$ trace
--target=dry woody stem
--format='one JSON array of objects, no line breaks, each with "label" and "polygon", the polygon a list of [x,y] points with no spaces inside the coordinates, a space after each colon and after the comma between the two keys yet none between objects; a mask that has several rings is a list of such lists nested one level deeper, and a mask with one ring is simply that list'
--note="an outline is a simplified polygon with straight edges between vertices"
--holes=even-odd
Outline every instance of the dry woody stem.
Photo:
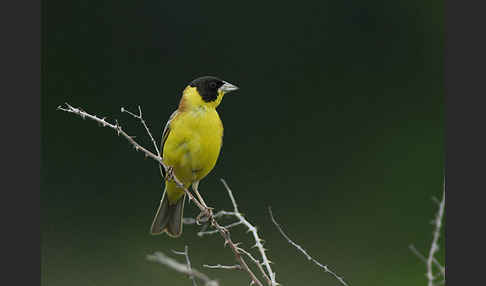
[{"label": "dry woody stem", "polygon": [[[242,248],[238,246],[238,243],[236,243],[237,251],[241,253],[246,255],[257,267],[268,285],[273,286],[280,285],[276,280],[275,276],[277,276],[270,266],[271,262],[266,255],[266,250],[263,246],[263,240],[258,236],[257,228],[250,223],[239,211],[236,201],[232,192],[225,180],[220,179],[227,191],[233,206],[233,211],[229,211],[221,210],[212,217],[217,217],[226,216],[235,217],[237,221],[228,225],[223,228],[227,229],[240,225],[244,225],[247,229],[247,232],[251,232],[253,237],[255,241],[255,245],[253,247],[257,248],[262,258],[262,263],[257,259],[249,252]],[[201,230],[203,231],[198,232],[198,236],[210,235],[218,232],[220,230],[213,230],[207,231]],[[224,268],[222,267],[216,267],[219,268]]]},{"label": "dry woody stem", "polygon": [[[192,281],[193,282],[193,286],[198,286],[194,275],[192,271],[192,269],[188,251],[188,247],[186,244],[184,251],[182,252],[173,250],[174,253],[180,255],[184,255],[186,260],[186,265],[189,272],[190,272],[189,277]],[[210,281],[211,280],[207,280],[206,282]]]},{"label": "dry woody stem", "polygon": [[[219,283],[216,281],[211,279],[206,275],[197,270],[190,267],[190,261],[185,264],[180,263],[161,252],[156,252],[150,255],[147,255],[147,260],[154,262],[160,263],[181,273],[188,275],[193,281],[193,285],[197,285],[195,281],[195,277],[203,282],[205,286],[219,286]],[[188,255],[186,260],[189,261]],[[187,247],[186,250],[187,252]]]},{"label": "dry woody stem", "polygon": [[[234,209],[234,216],[238,219],[238,223],[244,224],[248,229],[248,231],[252,233],[253,237],[254,237],[255,243],[254,247],[257,247],[262,257],[263,262],[262,263],[265,267],[267,271],[270,278],[270,285],[274,286],[278,284],[275,279],[276,274],[272,270],[270,265],[270,261],[267,257],[265,251],[267,250],[263,246],[263,241],[258,235],[257,228],[249,223],[245,218],[239,211],[237,206],[236,201],[231,190],[224,179],[221,180],[227,190],[233,205]],[[268,280],[268,277],[265,275],[264,277]],[[262,271],[264,274],[266,272]]]},{"label": "dry woody stem", "polygon": [[[433,263],[435,254],[439,248],[438,243],[440,236],[440,231],[442,223],[442,218],[444,213],[445,203],[445,182],[444,187],[442,199],[439,205],[439,209],[434,222],[435,228],[431,245],[427,259],[427,270],[428,286],[433,286],[436,278],[433,273]],[[444,279],[445,277],[445,270],[444,272]]]},{"label": "dry woody stem", "polygon": [[[59,106],[58,109],[66,112],[75,114],[84,119],[88,118],[99,123],[103,127],[107,127],[114,130],[117,134],[122,136],[133,146],[136,151],[142,151],[146,157],[149,157],[158,162],[159,166],[165,170],[165,179],[173,181],[180,188],[186,193],[190,201],[194,202],[201,212],[206,215],[206,223],[198,233],[198,236],[210,235],[218,233],[224,240],[224,246],[229,245],[237,264],[233,265],[202,265],[207,268],[244,271],[250,276],[250,285],[255,284],[259,286],[263,286],[262,282],[257,278],[255,274],[250,268],[243,257],[244,256],[251,260],[257,267],[268,286],[275,286],[280,285],[276,280],[276,274],[271,267],[271,262],[266,253],[267,249],[264,248],[263,241],[260,237],[256,227],[249,222],[239,210],[235,199],[233,193],[224,179],[220,179],[228,193],[233,206],[233,211],[228,211],[222,210],[213,215],[212,210],[200,203],[172,172],[172,168],[164,164],[160,152],[154,139],[149,129],[142,116],[142,109],[138,106],[139,113],[138,115],[129,111],[122,107],[120,112],[127,113],[141,122],[149,136],[155,148],[155,153],[143,147],[124,131],[116,119],[114,124],[106,121],[106,118],[101,118],[90,114],[80,108],[76,108],[66,103],[66,107]],[[192,268],[188,252],[188,247],[186,246],[183,252],[174,251],[175,254],[184,255],[186,260],[186,264],[182,264],[160,252],[156,252],[147,256],[148,260],[160,263],[168,267],[185,274],[192,280],[193,286],[197,286],[196,280],[202,281],[205,286],[219,286],[218,282],[209,278],[208,276]],[[250,252],[240,247],[240,243],[235,243],[231,238],[229,229],[239,225],[244,225],[252,235],[255,242],[253,247],[257,249],[261,257],[261,261],[253,256]],[[291,240],[284,232],[273,216],[271,209],[269,208],[270,216],[274,224],[291,245],[295,247],[314,263],[335,277],[342,285],[347,286],[343,279],[328,268],[328,266],[322,264],[313,258],[300,246]],[[225,216],[235,217],[237,221],[222,227],[216,219]],[[434,255],[436,248],[434,248],[438,239],[438,235],[434,235],[433,247],[429,253],[429,257]],[[190,218],[184,218],[183,222],[186,224],[194,224],[197,220]],[[427,265],[432,264],[433,259],[428,258]],[[205,230],[209,226],[213,227],[213,230]],[[164,178],[164,174],[161,168],[161,174]],[[438,226],[440,229],[440,220]]]},{"label": "dry woody stem", "polygon": [[[427,264],[427,258],[419,251],[416,248],[412,243],[409,247],[410,250],[421,260],[425,263]],[[442,274],[445,278],[445,267],[442,266],[438,260],[434,257],[433,260],[433,262],[436,267],[441,273],[441,276]]]},{"label": "dry woody stem", "polygon": [[[194,202],[201,212],[206,214],[211,225],[221,236],[224,240],[224,244],[230,246],[235,258],[242,270],[248,273],[253,284],[264,286],[248,266],[241,254],[240,249],[237,244],[232,241],[229,230],[219,224],[209,208],[204,207],[181,182],[172,172],[168,172],[171,168],[163,163],[162,158],[153,138],[149,131],[142,117],[141,109],[139,106],[139,115],[136,115],[122,108],[121,111],[128,113],[141,121],[152,140],[156,149],[156,154],[143,147],[124,131],[119,123],[115,119],[115,124],[107,122],[105,118],[100,118],[90,114],[80,108],[76,108],[66,103],[66,107],[58,106],[58,109],[66,112],[75,114],[84,119],[87,118],[99,123],[103,127],[107,127],[114,130],[118,135],[122,135],[137,151],[142,151],[146,157],[150,157],[159,163],[164,169],[167,175],[165,179],[174,181],[177,186],[184,190],[190,200]],[[148,258],[159,262],[189,274],[191,273],[184,264],[184,268],[179,267],[173,260],[161,253],[156,253]],[[201,279],[200,275],[193,271],[193,275]],[[274,275],[270,268],[266,267],[270,270],[270,274],[274,280]],[[268,260],[263,251],[264,263]],[[275,283],[268,284],[272,286],[277,285],[276,281]],[[264,278],[267,274],[263,272]]]},{"label": "dry woody stem", "polygon": [[[439,206],[436,216],[433,222],[434,226],[433,237],[429,251],[427,257],[426,257],[416,249],[414,245],[409,246],[410,250],[420,259],[426,264],[426,275],[428,282],[428,286],[434,286],[440,284],[445,284],[446,275],[445,270],[445,266],[439,263],[435,256],[439,249],[438,242],[440,238],[440,234],[444,212],[445,206],[445,178],[444,180],[442,198],[440,202],[434,198],[433,199]],[[440,273],[434,274],[434,265]],[[439,278],[442,278],[442,281],[436,282]]]}]

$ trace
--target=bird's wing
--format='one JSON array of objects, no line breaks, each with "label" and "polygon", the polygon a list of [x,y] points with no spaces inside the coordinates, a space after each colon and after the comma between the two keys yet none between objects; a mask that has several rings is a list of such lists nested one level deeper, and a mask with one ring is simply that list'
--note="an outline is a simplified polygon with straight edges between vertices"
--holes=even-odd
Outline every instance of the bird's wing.
[{"label": "bird's wing", "polygon": [[[171,114],[171,115],[164,128],[161,140],[160,151],[161,156],[163,159],[163,151],[165,143],[169,135],[171,129],[170,126],[171,121],[177,116],[178,112],[178,109]],[[160,171],[162,176],[165,177],[165,173],[163,168],[159,164]]]},{"label": "bird's wing", "polygon": [[171,114],[171,115],[164,128],[161,140],[160,151],[162,156],[164,145],[167,139],[171,129],[170,126],[171,121],[175,118],[178,113],[178,109]]}]

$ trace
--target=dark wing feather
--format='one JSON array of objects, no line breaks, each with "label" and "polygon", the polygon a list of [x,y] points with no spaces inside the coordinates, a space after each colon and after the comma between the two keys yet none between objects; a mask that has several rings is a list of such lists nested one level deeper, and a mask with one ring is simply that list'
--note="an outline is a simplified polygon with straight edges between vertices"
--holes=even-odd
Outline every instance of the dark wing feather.
[{"label": "dark wing feather", "polygon": [[[170,126],[171,121],[175,118],[178,113],[178,109],[171,114],[171,115],[164,128],[161,140],[160,151],[162,157],[163,159],[163,151],[165,143],[169,135],[171,129]],[[160,170],[163,177],[165,177],[165,173],[163,168],[159,165]]]},{"label": "dark wing feather", "polygon": [[170,124],[173,118],[178,114],[178,110],[177,110],[173,112],[166,124],[164,128],[161,141],[160,152],[163,153],[163,151],[164,145],[167,139],[170,132]]}]

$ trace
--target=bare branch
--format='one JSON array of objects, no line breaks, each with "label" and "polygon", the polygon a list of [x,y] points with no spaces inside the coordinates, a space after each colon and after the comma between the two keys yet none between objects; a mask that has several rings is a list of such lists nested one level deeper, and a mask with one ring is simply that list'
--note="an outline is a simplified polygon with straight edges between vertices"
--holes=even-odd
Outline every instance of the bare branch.
[{"label": "bare branch", "polygon": [[[226,226],[221,227],[227,230],[230,228],[243,224],[248,228],[248,232],[251,232],[257,235],[256,236],[255,241],[256,241],[255,248],[259,244],[262,255],[268,266],[271,263],[266,256],[265,251],[262,244],[263,240],[258,237],[257,230],[254,226],[249,223],[239,211],[234,197],[231,190],[225,181],[221,179],[227,191],[234,208],[233,212],[222,210],[218,212],[211,217],[215,218],[225,216],[236,217],[238,220]],[[242,253],[246,255],[256,264],[258,268],[261,272],[263,277],[267,280],[267,285],[279,285],[279,283],[271,280],[262,265],[265,265],[265,263],[262,264],[259,260],[255,259],[249,252],[238,246],[239,243],[233,243],[237,247],[237,251]],[[220,229],[216,228],[215,230],[206,231],[208,224],[207,224],[196,234],[199,236],[209,235],[219,233]],[[184,222],[188,224],[194,224],[196,220],[188,219],[184,219]],[[270,267],[270,272],[273,273],[273,272]]]},{"label": "bare branch", "polygon": [[210,265],[204,264],[203,266],[207,268],[216,269],[236,270],[243,270],[241,266],[242,265],[236,264],[237,265],[232,265],[228,266],[219,264],[217,265]]},{"label": "bare branch", "polygon": [[[410,250],[421,260],[425,263],[427,263],[427,260],[424,255],[417,250],[413,244],[412,243],[409,247]],[[445,277],[445,267],[444,267],[439,263],[435,257],[433,259],[434,264],[439,270],[444,277]]]},{"label": "bare branch", "polygon": [[272,221],[275,225],[284,238],[292,245],[305,255],[307,259],[311,261],[332,275],[338,280],[339,280],[341,284],[347,286],[347,284],[343,279],[343,278],[339,276],[334,272],[330,270],[328,266],[322,264],[310,256],[302,247],[291,240],[285,233],[275,219],[272,212],[271,207],[268,207],[268,208],[270,215]]},{"label": "bare branch", "polygon": [[260,286],[264,286],[263,285],[251,270],[248,266],[244,259],[241,256],[238,246],[231,240],[229,231],[225,228],[219,225],[217,221],[215,220],[214,216],[209,217],[211,221],[211,225],[216,228],[225,241],[225,245],[229,245],[236,259],[243,269],[245,271],[249,274],[253,282],[254,283]]},{"label": "bare branch", "polygon": [[146,256],[147,260],[158,263],[162,264],[179,272],[187,275],[191,277],[195,277],[204,282],[204,286],[219,286],[219,282],[212,280],[206,275],[202,273],[195,269],[193,269],[184,264],[180,263],[161,252],[155,252],[154,254]]},{"label": "bare branch", "polygon": [[96,116],[90,114],[79,108],[76,108],[66,103],[67,108],[63,108],[62,106],[58,106],[57,110],[61,110],[66,112],[75,114],[79,116],[84,119],[87,118],[93,120],[97,122],[103,127],[108,127],[116,131],[118,135],[121,135],[129,141],[136,151],[142,151],[146,157],[150,157],[159,163],[164,169],[167,175],[166,178],[168,180],[172,180],[179,188],[183,189],[188,196],[190,200],[194,202],[201,211],[207,213],[210,211],[202,205],[184,186],[181,182],[175,175],[170,172],[169,167],[164,164],[161,156],[156,155],[150,151],[143,147],[138,143],[122,129],[121,125],[115,119],[115,124],[112,124],[106,121],[105,118],[102,119]]},{"label": "bare branch", "polygon": [[[233,212],[229,212],[224,210],[220,210],[222,211],[219,211],[215,214],[213,214],[214,219],[215,218],[219,218],[225,216],[235,216],[235,213]],[[186,217],[184,218],[183,219],[183,224],[191,225],[193,224],[197,224],[197,223],[196,219],[187,217]],[[207,222],[207,219],[204,221],[202,218],[201,221]],[[208,225],[209,224],[205,224],[204,227],[207,227]],[[204,232],[205,228],[204,230],[199,231],[201,232]]]},{"label": "bare branch", "polygon": [[[442,199],[439,205],[439,209],[436,215],[435,222],[435,227],[433,235],[433,238],[427,259],[427,270],[428,286],[433,286],[436,278],[433,273],[434,257],[439,248],[438,243],[440,236],[440,231],[442,223],[442,218],[444,213],[445,203],[445,180],[444,183]],[[445,277],[445,270],[444,272],[444,279]]]},{"label": "bare branch", "polygon": [[265,266],[271,281],[270,285],[274,286],[278,285],[275,278],[276,274],[277,273],[273,272],[270,266],[270,261],[267,257],[265,251],[267,250],[263,246],[263,241],[258,235],[257,228],[248,222],[245,218],[239,211],[237,206],[236,201],[231,190],[224,179],[221,179],[221,181],[227,190],[233,205],[234,209],[234,216],[249,229],[247,230],[252,233],[255,241],[254,247],[257,247],[261,255],[263,261],[263,265]]},{"label": "bare branch", "polygon": [[235,212],[231,212],[223,210],[219,211],[213,216],[216,218],[226,216],[235,216],[236,214]]},{"label": "bare branch", "polygon": [[156,152],[159,157],[161,157],[161,155],[156,142],[153,137],[144,119],[143,119],[141,107],[139,105],[138,107],[139,111],[139,115],[137,115],[131,112],[123,107],[121,107],[121,111],[122,113],[124,112],[129,114],[135,118],[140,120],[150,138],[155,148]]},{"label": "bare branch", "polygon": [[271,285],[272,283],[272,282],[263,268],[262,264],[258,259],[254,258],[252,254],[242,248],[239,248],[239,251],[248,256],[257,266],[266,280],[268,285]]},{"label": "bare branch", "polygon": [[[210,231],[200,231],[196,234],[201,237],[205,235],[209,235],[218,233],[218,230],[214,230]],[[233,223],[226,226],[223,227],[227,229],[228,229],[241,224],[243,223],[241,221],[237,221]]]},{"label": "bare branch", "polygon": [[[131,112],[123,107],[121,107],[121,111],[122,113],[124,112],[129,114],[135,118],[140,120],[151,140],[155,148],[156,152],[159,157],[162,157],[155,140],[154,139],[146,123],[143,118],[142,113],[141,107],[139,105],[138,107],[139,111],[139,115],[137,115]],[[161,166],[159,164],[160,175],[161,173],[162,178],[164,178],[164,173]]]},{"label": "bare branch", "polygon": [[[173,173],[171,168],[163,163],[162,158],[160,154],[156,155],[140,145],[130,136],[126,133],[118,123],[112,124],[103,119],[92,115],[78,108],[76,108],[66,103],[66,109],[59,105],[58,109],[67,112],[75,114],[84,119],[88,118],[97,122],[104,127],[108,127],[116,131],[119,136],[120,134],[128,140],[134,147],[137,151],[140,150],[144,153],[146,157],[150,157],[156,161],[164,168],[166,174],[166,180],[171,180],[180,188],[184,190],[190,201],[193,201],[196,205],[207,217],[212,227],[214,227],[224,239],[224,244],[229,245],[236,259],[243,270],[247,272],[251,279],[253,284],[260,286],[264,286],[263,285],[248,266],[246,262],[241,255],[237,243],[235,243],[231,240],[229,231],[218,223],[212,213],[212,210],[204,206],[196,199]],[[174,260],[165,259],[166,257],[164,254],[160,255],[151,256],[152,260],[158,257],[160,261],[165,261],[164,265]],[[138,116],[128,111],[126,112],[137,118],[142,119],[141,109],[139,107],[140,115]],[[220,217],[228,212],[219,212]],[[258,239],[256,243],[260,243],[260,239]],[[170,264],[173,266],[178,264]],[[187,273],[187,267],[184,266],[186,270]],[[198,277],[195,273],[194,276]]]},{"label": "bare branch", "polygon": [[133,137],[129,136],[125,131],[123,131],[121,127],[116,120],[114,125],[106,121],[105,118],[102,119],[96,116],[91,115],[84,111],[79,108],[75,108],[67,103],[66,104],[67,108],[64,108],[58,105],[58,110],[60,110],[78,115],[83,119],[87,118],[95,121],[99,123],[103,127],[108,127],[116,131],[119,136],[120,134],[128,140],[132,144],[136,151],[140,150],[144,153],[146,157],[149,157],[157,161],[162,165],[162,158],[154,154],[140,145],[135,141],[134,142]]},{"label": "bare branch", "polygon": [[[182,255],[184,255],[185,256],[187,269],[191,272],[192,272],[191,262],[190,261],[188,251],[188,246],[186,245],[184,250],[183,252],[172,250],[175,254]],[[192,281],[193,282],[193,286],[197,286],[197,283],[195,278],[193,274],[191,273],[189,276],[189,277]]]},{"label": "bare branch", "polygon": [[[436,216],[432,223],[434,226],[433,237],[427,258],[415,248],[414,245],[410,245],[409,248],[414,254],[426,264],[426,268],[427,270],[426,275],[428,282],[428,286],[434,286],[434,282],[440,277],[442,277],[442,281],[439,282],[439,284],[445,284],[445,265],[443,265],[436,259],[435,255],[439,248],[438,243],[440,236],[440,229],[441,229],[444,212],[445,204],[445,178],[444,178],[442,198],[440,202],[434,197],[431,199],[437,204],[439,208],[436,214]],[[441,272],[437,275],[438,276],[434,275],[433,265]]]}]

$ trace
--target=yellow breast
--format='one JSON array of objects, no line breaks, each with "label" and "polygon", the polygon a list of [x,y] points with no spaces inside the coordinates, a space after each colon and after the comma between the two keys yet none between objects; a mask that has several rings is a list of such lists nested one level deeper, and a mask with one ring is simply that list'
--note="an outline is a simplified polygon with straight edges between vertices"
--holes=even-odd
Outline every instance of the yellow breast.
[{"label": "yellow breast", "polygon": [[223,126],[216,109],[201,106],[196,108],[192,108],[179,113],[172,121],[170,125],[171,130],[164,145],[163,152],[164,163],[174,168],[174,172],[177,177],[185,183],[189,184],[202,179],[212,170],[215,165],[221,149],[223,132]]}]

